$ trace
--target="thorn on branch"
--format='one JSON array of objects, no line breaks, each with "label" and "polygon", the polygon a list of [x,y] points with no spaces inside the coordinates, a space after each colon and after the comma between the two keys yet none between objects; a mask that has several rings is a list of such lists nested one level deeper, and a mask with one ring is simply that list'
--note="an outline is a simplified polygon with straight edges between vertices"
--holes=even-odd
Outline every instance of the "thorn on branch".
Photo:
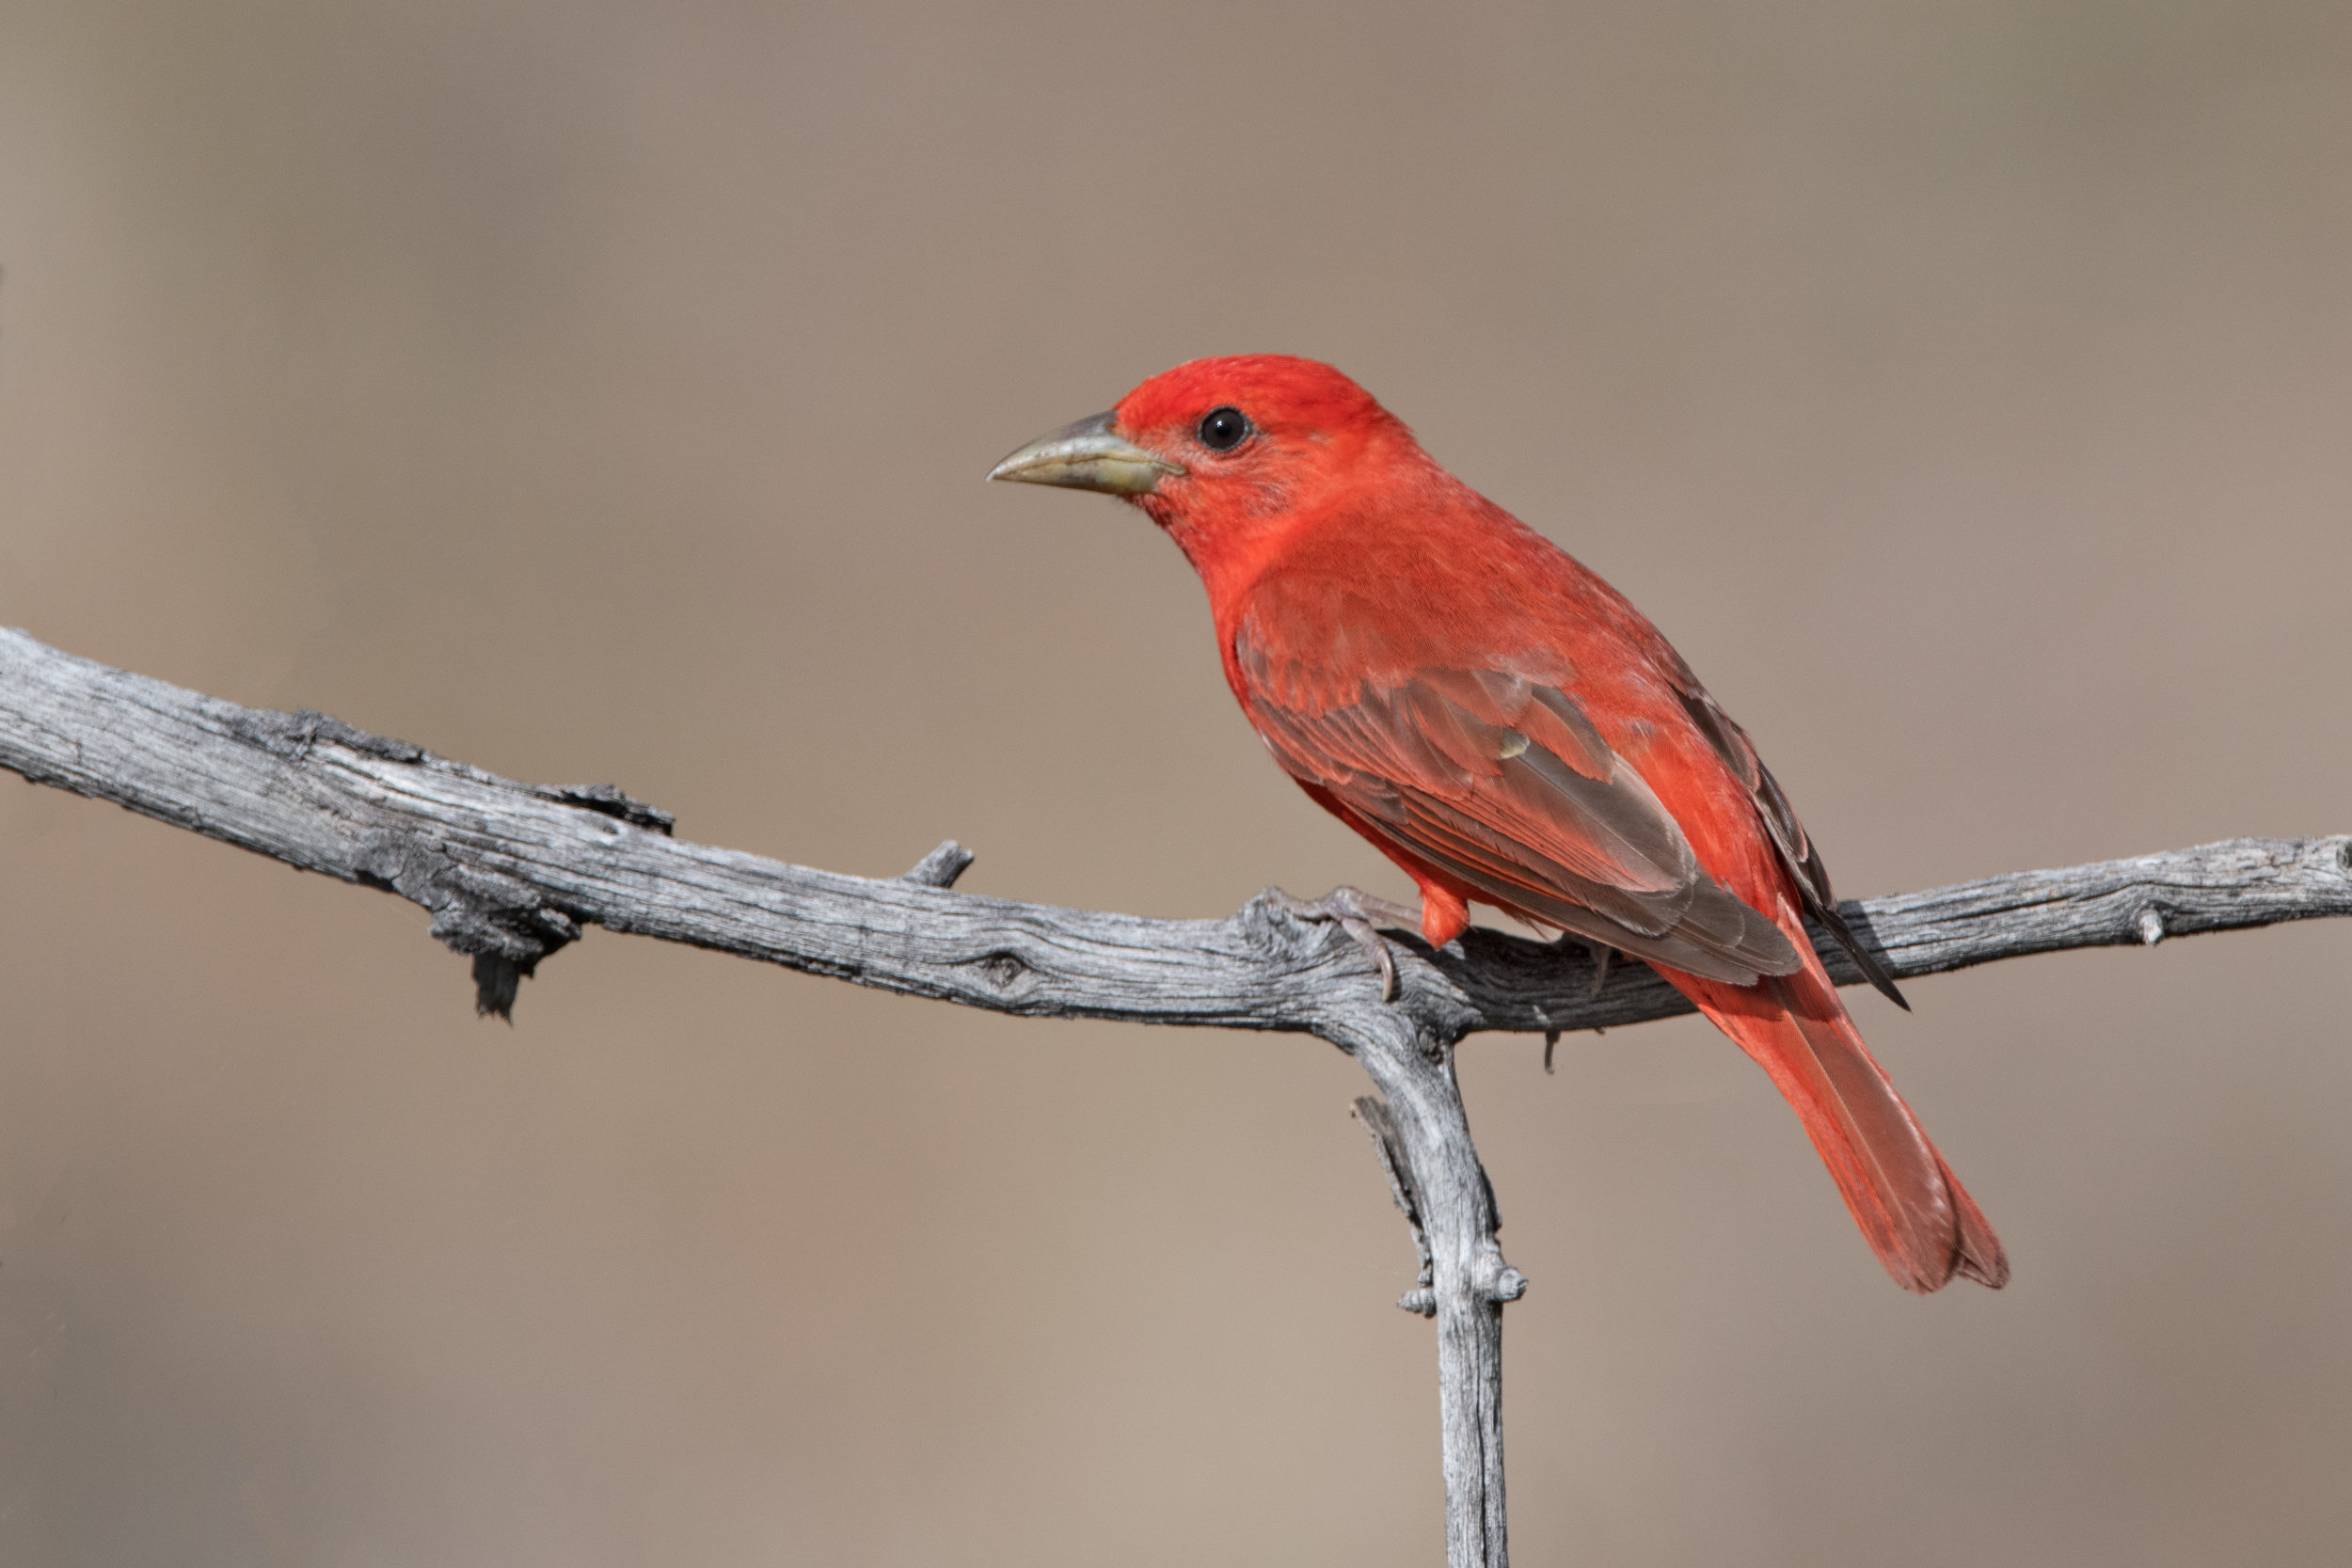
[{"label": "thorn on branch", "polygon": [[951,838],[944,841],[898,879],[907,882],[944,889],[950,889],[976,859],[975,854]]}]

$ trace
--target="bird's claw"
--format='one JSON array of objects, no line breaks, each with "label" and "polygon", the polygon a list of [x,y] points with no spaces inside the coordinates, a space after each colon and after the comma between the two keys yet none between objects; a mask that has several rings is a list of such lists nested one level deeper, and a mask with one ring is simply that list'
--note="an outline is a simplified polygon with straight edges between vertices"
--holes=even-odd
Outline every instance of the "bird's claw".
[{"label": "bird's claw", "polygon": [[1418,922],[1417,911],[1343,885],[1317,901],[1301,900],[1276,887],[1266,890],[1266,899],[1298,919],[1335,923],[1370,957],[1381,976],[1383,1004],[1395,1001],[1400,984],[1391,944],[1375,928],[1375,920],[1409,927]]},{"label": "bird's claw", "polygon": [[1595,1000],[1600,996],[1610,975],[1613,961],[1617,955],[1614,948],[1603,943],[1589,941],[1584,943],[1591,956],[1595,971],[1590,994]]}]

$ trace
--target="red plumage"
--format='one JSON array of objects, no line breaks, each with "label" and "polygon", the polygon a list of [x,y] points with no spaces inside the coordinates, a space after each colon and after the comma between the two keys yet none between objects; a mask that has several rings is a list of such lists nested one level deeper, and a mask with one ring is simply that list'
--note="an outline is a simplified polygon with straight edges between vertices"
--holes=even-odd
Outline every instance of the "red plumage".
[{"label": "red plumage", "polygon": [[1053,479],[1126,494],[1181,546],[1207,587],[1228,682],[1277,761],[1313,797],[1405,869],[1421,888],[1424,936],[1441,945],[1461,932],[1473,901],[1645,958],[1756,1059],[1794,1107],[1866,1237],[1899,1284],[1932,1291],[1957,1273],[1996,1287],[2008,1278],[2000,1243],[1866,1048],[1806,939],[1803,914],[1814,912],[1898,1002],[1891,980],[1842,927],[1820,857],[1751,744],[1653,626],[1596,575],[1434,463],[1402,424],[1345,376],[1312,360],[1255,356],[1194,361],[1142,384],[1090,430],[1154,466],[1141,480]]}]

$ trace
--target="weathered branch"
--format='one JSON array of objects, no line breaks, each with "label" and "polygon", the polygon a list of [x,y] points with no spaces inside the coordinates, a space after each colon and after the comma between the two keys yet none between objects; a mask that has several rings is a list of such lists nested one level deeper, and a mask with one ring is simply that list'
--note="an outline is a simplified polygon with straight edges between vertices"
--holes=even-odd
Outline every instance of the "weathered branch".
[{"label": "weathered branch", "polygon": [[[673,818],[609,785],[550,786],[513,782],[318,714],[247,708],[67,655],[0,628],[0,767],[295,865],[403,895],[433,914],[433,934],[462,954],[494,956],[524,973],[592,925],[692,944],[867,985],[1003,1012],[1321,1033],[1327,1007],[1363,990],[1372,966],[1335,928],[1295,920],[1257,901],[1223,920],[1156,920],[949,892],[970,853],[949,841],[901,878],[873,880],[672,838]],[[2352,837],[2244,840],[1844,903],[1846,918],[1904,979],[2026,955],[2352,913]],[[1585,952],[1479,928],[1439,954],[1403,935],[1400,974],[1409,1011],[1427,1011],[1439,1035],[1609,1028],[1692,1010],[1643,966],[1621,966],[1597,998]],[[1862,976],[1831,942],[1818,942],[1834,977],[1850,986]]]},{"label": "weathered branch", "polygon": [[[1691,1010],[1645,967],[1629,965],[1596,996],[1585,952],[1478,929],[1438,953],[1401,934],[1398,999],[1384,1005],[1373,967],[1357,943],[1262,896],[1224,920],[1167,921],[953,893],[971,854],[949,840],[898,879],[859,879],[674,838],[671,817],[606,785],[552,787],[513,782],[319,715],[246,708],[62,654],[17,631],[0,631],[0,766],[310,870],[398,893],[431,912],[433,935],[473,959],[479,1007],[506,1014],[520,978],[591,925],[702,946],[889,990],[1015,1014],[1314,1033],[1356,1055],[1383,1094],[1359,1103],[1422,1256],[1422,1278],[1399,1305],[1435,1316],[1439,1335],[1450,1561],[1458,1568],[1504,1562],[1500,1403],[1500,1307],[1526,1288],[1499,1252],[1494,1199],[1470,1140],[1454,1071],[1453,1046],[1476,1030],[1556,1032],[1627,1024]],[[1919,976],[2016,956],[2352,913],[2352,837],[2286,841],[2251,839],[1844,904],[1841,912],[1899,977]],[[1816,942],[1840,985],[1863,978],[1833,943]]]}]

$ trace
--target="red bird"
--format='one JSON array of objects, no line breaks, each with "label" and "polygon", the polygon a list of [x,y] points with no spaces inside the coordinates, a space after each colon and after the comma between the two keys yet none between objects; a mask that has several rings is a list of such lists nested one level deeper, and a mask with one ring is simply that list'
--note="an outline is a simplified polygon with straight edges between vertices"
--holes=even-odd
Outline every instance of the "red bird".
[{"label": "red bird", "polygon": [[[1007,457],[990,477],[1104,491],[1136,503],[1182,547],[1207,589],[1228,683],[1271,753],[1312,799],[1378,847],[1419,884],[1422,935],[1440,947],[1466,928],[1471,901],[1647,961],[1758,1063],[1795,1109],[1864,1235],[1899,1285],[1927,1293],[1959,1274],[1997,1289],[2009,1276],[2001,1243],[1864,1044],[1806,937],[1804,913],[1830,930],[1879,989],[1901,1004],[1891,977],[1840,920],[1822,861],[1753,745],[1655,627],[1590,570],[1437,465],[1403,423],[1336,369],[1295,356],[1249,356],[1192,361],[1141,384],[1110,412],[1069,425]],[[1366,920],[1376,902],[1344,889],[1322,908],[1391,959]]]}]

